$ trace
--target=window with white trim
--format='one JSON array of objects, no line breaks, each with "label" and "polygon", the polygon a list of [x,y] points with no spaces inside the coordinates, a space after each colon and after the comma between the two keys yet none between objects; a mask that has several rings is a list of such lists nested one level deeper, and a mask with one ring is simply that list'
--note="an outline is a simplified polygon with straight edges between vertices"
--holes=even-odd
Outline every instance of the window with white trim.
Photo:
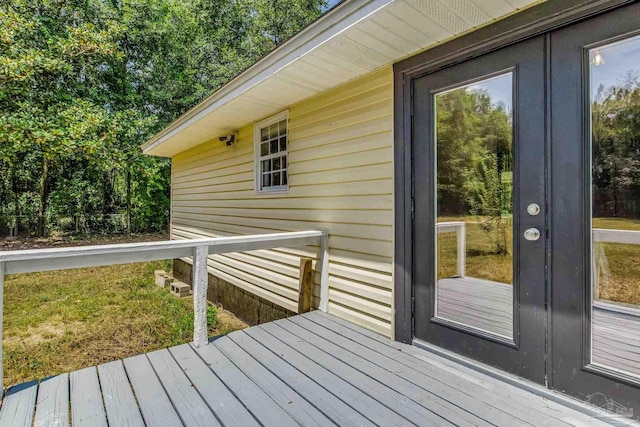
[{"label": "window with white trim", "polygon": [[288,110],[275,116],[256,124],[254,130],[256,161],[256,190],[259,192],[280,191],[284,191],[288,190],[288,175],[287,170],[288,160],[287,156],[288,144]]}]

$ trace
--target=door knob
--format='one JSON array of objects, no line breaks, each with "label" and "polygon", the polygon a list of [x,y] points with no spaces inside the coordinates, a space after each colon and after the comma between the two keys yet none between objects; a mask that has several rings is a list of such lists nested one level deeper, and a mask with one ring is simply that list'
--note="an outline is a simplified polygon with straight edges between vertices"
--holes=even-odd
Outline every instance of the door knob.
[{"label": "door knob", "polygon": [[525,229],[524,235],[525,239],[529,241],[536,241],[540,238],[541,234],[539,230],[536,228],[530,228],[526,230]]}]

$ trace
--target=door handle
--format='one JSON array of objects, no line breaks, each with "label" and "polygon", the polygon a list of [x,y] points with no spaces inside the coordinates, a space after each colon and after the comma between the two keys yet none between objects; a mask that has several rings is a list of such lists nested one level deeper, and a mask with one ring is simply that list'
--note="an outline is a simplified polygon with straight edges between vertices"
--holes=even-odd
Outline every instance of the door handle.
[{"label": "door handle", "polygon": [[539,230],[536,228],[527,228],[529,229],[525,230],[524,235],[525,239],[529,241],[536,241],[540,238],[541,234]]}]

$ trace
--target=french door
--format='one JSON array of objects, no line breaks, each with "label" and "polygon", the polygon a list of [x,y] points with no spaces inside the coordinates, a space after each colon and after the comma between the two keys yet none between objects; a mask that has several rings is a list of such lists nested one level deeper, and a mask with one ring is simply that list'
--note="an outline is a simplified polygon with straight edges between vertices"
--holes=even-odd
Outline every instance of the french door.
[{"label": "french door", "polygon": [[551,386],[598,406],[607,406],[610,410],[638,418],[640,410],[640,231],[640,119],[640,4],[635,4],[551,33],[551,112],[550,116],[552,149],[550,160],[550,266],[551,301],[550,332]]},{"label": "french door", "polygon": [[416,340],[428,342],[574,396],[586,402],[633,417],[633,407],[640,413],[640,19],[640,4],[636,3],[440,70],[412,80],[412,174],[414,210],[413,227],[413,331]]},{"label": "french door", "polygon": [[[414,292],[415,300],[414,329],[416,337],[538,382],[544,382],[545,368],[545,202],[544,37],[539,37],[414,80],[414,200],[415,208],[414,233]],[[521,238],[526,230],[529,240]]]}]

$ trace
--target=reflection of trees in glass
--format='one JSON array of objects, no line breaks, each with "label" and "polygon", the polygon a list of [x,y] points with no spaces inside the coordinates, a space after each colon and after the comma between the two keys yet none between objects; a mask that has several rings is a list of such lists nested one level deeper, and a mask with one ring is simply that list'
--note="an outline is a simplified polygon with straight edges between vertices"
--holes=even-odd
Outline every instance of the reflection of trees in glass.
[{"label": "reflection of trees in glass", "polygon": [[640,218],[640,72],[630,70],[619,85],[606,87],[599,85],[592,101],[593,198],[593,216]]},{"label": "reflection of trees in glass", "polygon": [[508,253],[507,234],[509,221],[504,219],[511,216],[512,188],[512,129],[511,112],[507,111],[504,105],[492,102],[491,94],[486,91],[469,91],[465,89],[460,89],[437,96],[437,127],[438,215],[473,215],[478,216],[482,229],[489,234],[495,232],[494,251],[499,254]]}]

